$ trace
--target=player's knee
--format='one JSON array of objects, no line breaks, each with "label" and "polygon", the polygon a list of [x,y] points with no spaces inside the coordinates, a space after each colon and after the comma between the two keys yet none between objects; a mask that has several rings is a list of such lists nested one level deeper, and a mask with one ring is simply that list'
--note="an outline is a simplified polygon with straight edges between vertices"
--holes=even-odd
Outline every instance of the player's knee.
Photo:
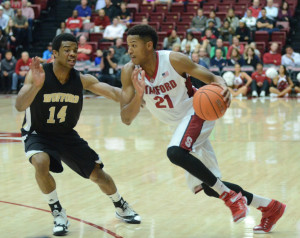
[{"label": "player's knee", "polygon": [[97,165],[96,165],[89,178],[92,181],[97,184],[101,185],[106,183],[106,177],[104,171]]},{"label": "player's knee", "polygon": [[50,163],[50,159],[48,155],[45,153],[39,153],[32,156],[31,161],[32,165],[35,167],[36,171],[41,173],[48,172],[49,172]]},{"label": "player's knee", "polygon": [[167,149],[167,155],[169,159],[172,163],[177,165],[181,165],[184,160],[185,154],[187,153],[186,150],[183,149],[178,146],[172,146]]}]

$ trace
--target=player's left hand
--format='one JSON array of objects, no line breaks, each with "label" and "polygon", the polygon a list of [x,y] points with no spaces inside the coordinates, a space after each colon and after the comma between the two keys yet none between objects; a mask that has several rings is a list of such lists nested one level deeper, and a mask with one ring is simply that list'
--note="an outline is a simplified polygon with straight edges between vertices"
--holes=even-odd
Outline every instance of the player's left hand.
[{"label": "player's left hand", "polygon": [[213,82],[210,84],[216,85],[223,88],[223,91],[220,93],[222,94],[224,98],[224,102],[226,103],[228,109],[231,103],[231,94],[227,86],[226,85],[214,82]]}]

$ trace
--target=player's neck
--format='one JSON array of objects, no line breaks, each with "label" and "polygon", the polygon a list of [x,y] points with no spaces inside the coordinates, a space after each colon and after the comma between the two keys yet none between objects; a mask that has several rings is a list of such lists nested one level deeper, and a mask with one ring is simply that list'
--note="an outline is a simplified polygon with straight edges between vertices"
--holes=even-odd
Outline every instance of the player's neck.
[{"label": "player's neck", "polygon": [[72,69],[70,69],[62,66],[56,61],[54,61],[53,66],[53,71],[57,79],[59,80],[61,84],[65,84],[69,79],[70,70]]},{"label": "player's neck", "polygon": [[155,51],[154,50],[153,54],[152,54],[148,57],[147,58],[147,59],[144,64],[140,65],[142,68],[146,73],[149,77],[153,77],[155,73],[157,61],[157,55]]}]

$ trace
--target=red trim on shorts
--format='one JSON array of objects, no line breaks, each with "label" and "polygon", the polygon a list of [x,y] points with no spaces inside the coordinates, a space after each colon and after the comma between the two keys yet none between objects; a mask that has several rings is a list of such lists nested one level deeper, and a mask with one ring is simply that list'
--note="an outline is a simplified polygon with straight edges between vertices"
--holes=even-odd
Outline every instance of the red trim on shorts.
[{"label": "red trim on shorts", "polygon": [[[153,83],[155,80],[157,74],[159,63],[159,55],[157,51],[156,52],[156,58],[157,58],[155,71],[153,77],[148,76],[146,73],[145,71],[145,76],[149,82]],[[153,81],[150,80],[153,79]]]},{"label": "red trim on shorts", "polygon": [[200,118],[195,114],[193,115],[192,115],[188,125],[180,143],[180,147],[189,151],[191,151],[193,145],[199,136],[201,132],[205,120],[204,120]]},{"label": "red trim on shorts", "polygon": [[185,85],[187,89],[188,96],[191,97],[194,95],[195,91],[193,89],[192,83],[190,77],[187,77],[186,80]]}]

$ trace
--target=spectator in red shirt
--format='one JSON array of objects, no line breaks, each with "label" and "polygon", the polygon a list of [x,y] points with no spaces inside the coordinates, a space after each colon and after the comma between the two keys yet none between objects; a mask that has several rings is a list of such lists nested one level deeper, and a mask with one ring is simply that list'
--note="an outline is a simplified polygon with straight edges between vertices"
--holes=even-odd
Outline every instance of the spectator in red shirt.
[{"label": "spectator in red shirt", "polygon": [[[260,3],[260,1],[258,0],[253,0],[253,5],[248,8],[249,9],[252,11],[252,16],[256,18],[257,19],[261,17],[261,8],[259,7]],[[246,17],[246,14],[245,15]]]},{"label": "spectator in red shirt", "polygon": [[201,42],[202,40],[203,44],[208,45],[209,48],[213,46],[216,46],[216,40],[217,38],[213,33],[211,29],[206,29],[205,32],[205,36],[201,38]]},{"label": "spectator in red shirt", "polygon": [[15,73],[13,74],[12,83],[12,92],[13,94],[17,94],[18,87],[19,81],[21,87],[24,82],[25,78],[29,70],[30,70],[29,65],[30,65],[32,60],[29,57],[29,56],[28,52],[24,51],[21,55],[21,59],[18,60],[16,64]]},{"label": "spectator in red shirt", "polygon": [[270,51],[264,54],[263,56],[263,60],[264,64],[272,65],[276,65],[277,66],[281,65],[281,54],[277,53],[278,47],[278,43],[275,42],[271,44]]},{"label": "spectator in red shirt", "polygon": [[92,53],[92,46],[88,44],[87,45],[87,40],[85,36],[83,35],[81,35],[79,39],[78,49],[77,60],[78,61],[83,61],[87,64],[91,64],[90,58]]},{"label": "spectator in red shirt", "polygon": [[258,91],[260,95],[260,97],[265,97],[269,90],[270,85],[271,81],[266,75],[265,70],[264,72],[262,63],[257,63],[256,67],[256,71],[252,73],[251,77],[252,77],[251,89],[252,91],[252,97],[258,97]]},{"label": "spectator in red shirt", "polygon": [[66,23],[66,27],[72,31],[74,35],[76,35],[78,31],[79,32],[83,25],[83,21],[81,17],[78,17],[78,12],[77,10],[73,10],[73,12],[72,17],[70,17],[68,18]]},{"label": "spectator in red shirt", "polygon": [[110,25],[110,21],[109,17],[105,15],[105,13],[104,9],[100,9],[98,12],[98,16],[96,18],[95,16],[94,22],[95,26],[94,28],[94,32],[103,32],[106,27],[106,26]]},{"label": "spectator in red shirt", "polygon": [[233,43],[229,48],[227,54],[227,59],[230,59],[231,53],[231,51],[234,49],[232,48],[237,48],[239,51],[241,55],[243,55],[244,49],[244,45],[240,44],[240,43],[239,39],[235,36],[234,38],[233,36]]}]

